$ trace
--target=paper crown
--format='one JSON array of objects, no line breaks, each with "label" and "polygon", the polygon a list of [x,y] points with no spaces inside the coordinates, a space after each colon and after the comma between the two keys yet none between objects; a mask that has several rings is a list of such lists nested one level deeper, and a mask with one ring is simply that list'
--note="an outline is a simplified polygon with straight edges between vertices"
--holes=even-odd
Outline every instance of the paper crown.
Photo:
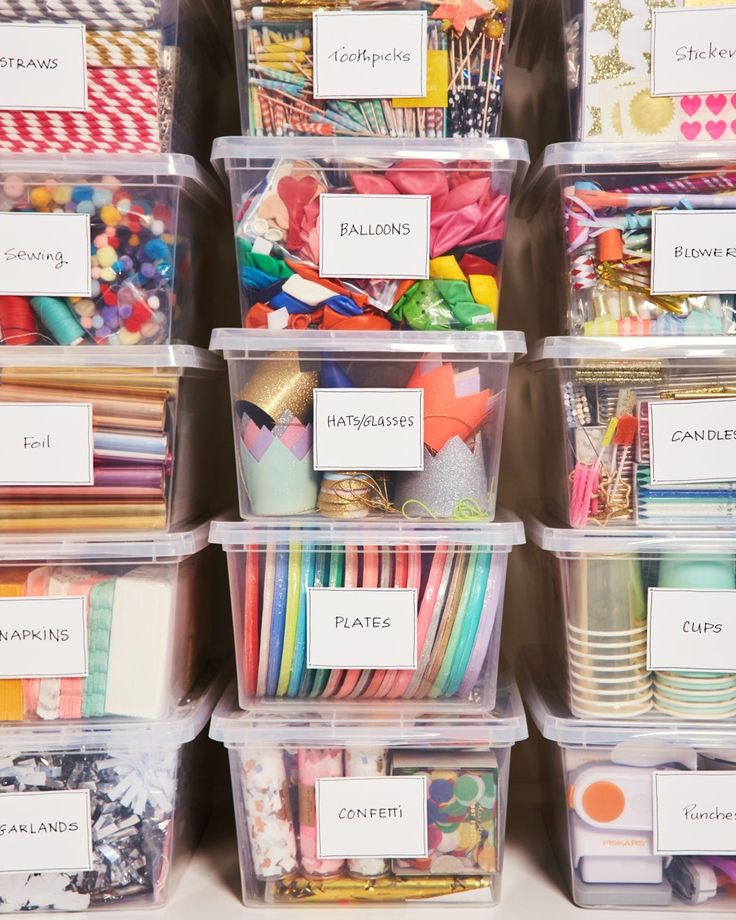
[{"label": "paper crown", "polygon": [[297,352],[284,352],[277,357],[271,356],[258,363],[254,372],[242,387],[238,396],[237,409],[240,413],[244,412],[261,427],[272,427],[287,413],[304,423],[310,422],[313,408],[313,389],[318,386],[319,376],[317,371],[302,371]]},{"label": "paper crown", "polygon": [[245,419],[239,445],[242,473],[252,512],[258,515],[269,516],[307,513],[315,510],[319,485],[319,475],[313,468],[311,424],[304,425],[290,413],[285,413],[274,428],[262,427],[250,419]]},{"label": "paper crown", "polygon": [[476,434],[470,446],[461,438],[454,435],[435,455],[425,448],[424,453],[424,471],[400,473],[396,476],[395,506],[408,517],[430,517],[450,520],[468,516],[488,515],[490,511],[487,479],[480,433]]},{"label": "paper crown", "polygon": [[490,390],[480,388],[480,374],[478,368],[457,372],[451,363],[442,363],[441,359],[434,356],[427,356],[418,363],[407,384],[407,388],[421,388],[424,393],[424,442],[427,448],[436,453],[454,437],[469,439],[477,432],[492,408],[492,395]]}]

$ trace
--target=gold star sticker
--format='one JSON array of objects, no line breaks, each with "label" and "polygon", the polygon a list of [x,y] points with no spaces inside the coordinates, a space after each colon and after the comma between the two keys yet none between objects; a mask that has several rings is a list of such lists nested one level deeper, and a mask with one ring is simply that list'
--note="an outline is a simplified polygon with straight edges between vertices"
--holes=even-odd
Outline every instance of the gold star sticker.
[{"label": "gold star sticker", "polygon": [[622,5],[621,0],[601,0],[601,2],[594,2],[593,7],[596,13],[595,19],[591,27],[591,31],[599,31],[606,30],[617,40],[619,40],[621,27],[628,19],[633,18],[633,14]]},{"label": "gold star sticker", "polygon": [[652,58],[651,52],[643,52],[643,56],[646,64],[647,73],[651,73],[651,56]]},{"label": "gold star sticker", "polygon": [[645,30],[651,30],[652,24],[652,10],[666,8],[674,8],[676,5],[676,0],[646,0],[647,7],[650,13],[650,17],[645,25]]},{"label": "gold star sticker", "polygon": [[588,137],[599,135],[602,133],[602,125],[601,108],[596,106],[587,106],[590,114],[590,125],[587,134]]},{"label": "gold star sticker", "polygon": [[604,80],[616,78],[634,69],[634,68],[621,60],[618,44],[610,51],[604,55],[591,55],[594,71],[590,83],[594,84]]}]

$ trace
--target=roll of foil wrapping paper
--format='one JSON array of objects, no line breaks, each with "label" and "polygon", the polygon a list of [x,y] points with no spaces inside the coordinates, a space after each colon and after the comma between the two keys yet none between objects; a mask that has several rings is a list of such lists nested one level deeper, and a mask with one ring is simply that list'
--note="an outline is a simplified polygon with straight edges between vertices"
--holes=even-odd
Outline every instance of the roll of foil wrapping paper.
[{"label": "roll of foil wrapping paper", "polygon": [[345,876],[337,878],[319,880],[297,877],[269,883],[266,890],[266,903],[304,902],[308,903],[395,902],[446,897],[450,895],[464,895],[490,888],[492,880],[488,877],[470,877],[432,876],[404,878],[387,877],[369,880]]},{"label": "roll of foil wrapping paper", "polygon": [[82,403],[92,406],[94,482],[91,486],[0,485],[0,532],[37,532],[48,529],[56,531],[161,528],[167,524],[166,508],[172,469],[169,430],[169,406],[177,391],[178,376],[174,373],[105,369],[78,371],[74,369],[31,369],[15,367],[3,369],[0,379],[0,403],[18,404],[29,403],[53,404]]},{"label": "roll of foil wrapping paper", "polygon": [[22,753],[5,756],[0,767],[0,781],[4,792],[28,793],[89,789],[92,821],[92,869],[78,872],[0,873],[0,912],[57,910],[72,911],[117,906],[152,906],[160,901],[160,892],[167,880],[173,844],[178,753],[161,751],[122,754],[101,752],[91,753]]}]

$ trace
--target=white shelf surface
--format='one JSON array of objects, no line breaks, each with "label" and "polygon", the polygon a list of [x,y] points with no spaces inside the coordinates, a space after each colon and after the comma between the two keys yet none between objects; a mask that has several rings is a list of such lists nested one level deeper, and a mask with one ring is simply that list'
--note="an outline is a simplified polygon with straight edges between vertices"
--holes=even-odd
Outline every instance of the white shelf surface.
[{"label": "white shelf surface", "polygon": [[[340,920],[409,920],[427,915],[443,920],[459,920],[490,915],[495,920],[584,920],[655,920],[662,912],[585,910],[575,907],[568,898],[563,879],[553,856],[539,807],[533,801],[539,798],[524,787],[514,789],[506,847],[501,903],[490,912],[437,906],[424,915],[419,908],[342,909]],[[238,860],[231,813],[216,816],[181,880],[170,903],[158,911],[124,911],[120,915],[123,920],[218,920],[289,920],[302,915],[315,917],[321,914],[313,909],[246,909],[241,902]],[[693,920],[713,920],[712,913],[686,910],[673,915]],[[34,917],[59,917],[64,915],[34,913]]]}]

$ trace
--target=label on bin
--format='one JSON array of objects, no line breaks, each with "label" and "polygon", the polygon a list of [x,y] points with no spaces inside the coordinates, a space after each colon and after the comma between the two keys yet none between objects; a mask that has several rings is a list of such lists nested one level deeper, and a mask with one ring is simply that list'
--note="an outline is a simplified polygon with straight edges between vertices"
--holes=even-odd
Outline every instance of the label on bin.
[{"label": "label on bin", "polygon": [[[28,212],[0,213],[0,295],[36,297],[89,297],[91,292],[90,216],[85,214],[40,214]],[[4,336],[12,339],[12,333],[5,331]]]},{"label": "label on bin", "polygon": [[68,112],[82,112],[88,109],[87,91],[86,38],[85,26],[79,23],[35,24],[20,22],[2,22],[0,26],[0,110]]},{"label": "label on bin", "polygon": [[309,588],[307,596],[307,668],[369,668],[414,670],[417,666],[417,637],[416,633],[417,593],[415,589],[384,588]]},{"label": "label on bin", "polygon": [[0,795],[0,873],[21,872],[74,872],[90,870],[92,866],[92,847],[90,793],[87,789],[27,792],[7,792]]},{"label": "label on bin", "polygon": [[[714,7],[703,9],[652,9],[651,52],[651,96],[683,96],[703,93],[711,94],[736,90],[736,7]],[[712,121],[714,129],[708,133],[712,139],[718,139],[718,116],[726,107],[727,99],[715,97],[708,100],[701,113],[705,121]],[[721,134],[727,125],[724,120]]]},{"label": "label on bin", "polygon": [[0,486],[82,486],[94,484],[93,461],[92,404],[16,403],[0,403],[0,426],[2,448],[0,452]]},{"label": "label on bin", "polygon": [[320,241],[320,275],[325,278],[425,279],[429,277],[430,196],[416,195],[376,195],[324,194],[320,197],[319,231]]},{"label": "label on bin", "polygon": [[651,481],[653,485],[664,484],[722,482],[736,481],[736,398],[708,398],[704,399],[662,400],[649,402],[649,430]]},{"label": "label on bin", "polygon": [[651,293],[656,294],[711,294],[736,293],[736,209],[694,211],[652,211],[652,240]]},{"label": "label on bin", "polygon": [[313,443],[314,469],[321,471],[423,471],[424,410],[422,389],[317,388],[313,392]]},{"label": "label on bin", "polygon": [[658,855],[736,855],[736,771],[654,771],[653,776],[653,791],[654,829],[653,852]]},{"label": "label on bin", "polygon": [[86,677],[88,672],[85,600],[83,596],[64,596],[60,597],[24,597],[0,598],[0,678]]},{"label": "label on bin", "polygon": [[[648,588],[648,626],[647,669],[652,670],[681,671],[736,672],[736,590],[664,588]],[[707,560],[703,560],[702,566],[708,566]]]},{"label": "label on bin", "polygon": [[[427,94],[427,11],[412,10],[388,11],[339,11],[314,11],[313,16],[313,94],[315,99],[379,99],[396,97],[421,98]],[[341,113],[342,118],[350,119],[349,113]]]},{"label": "label on bin", "polygon": [[364,858],[424,858],[428,857],[427,812],[427,788],[425,775],[394,777],[344,777],[316,779],[316,820],[317,856],[321,859]]}]

